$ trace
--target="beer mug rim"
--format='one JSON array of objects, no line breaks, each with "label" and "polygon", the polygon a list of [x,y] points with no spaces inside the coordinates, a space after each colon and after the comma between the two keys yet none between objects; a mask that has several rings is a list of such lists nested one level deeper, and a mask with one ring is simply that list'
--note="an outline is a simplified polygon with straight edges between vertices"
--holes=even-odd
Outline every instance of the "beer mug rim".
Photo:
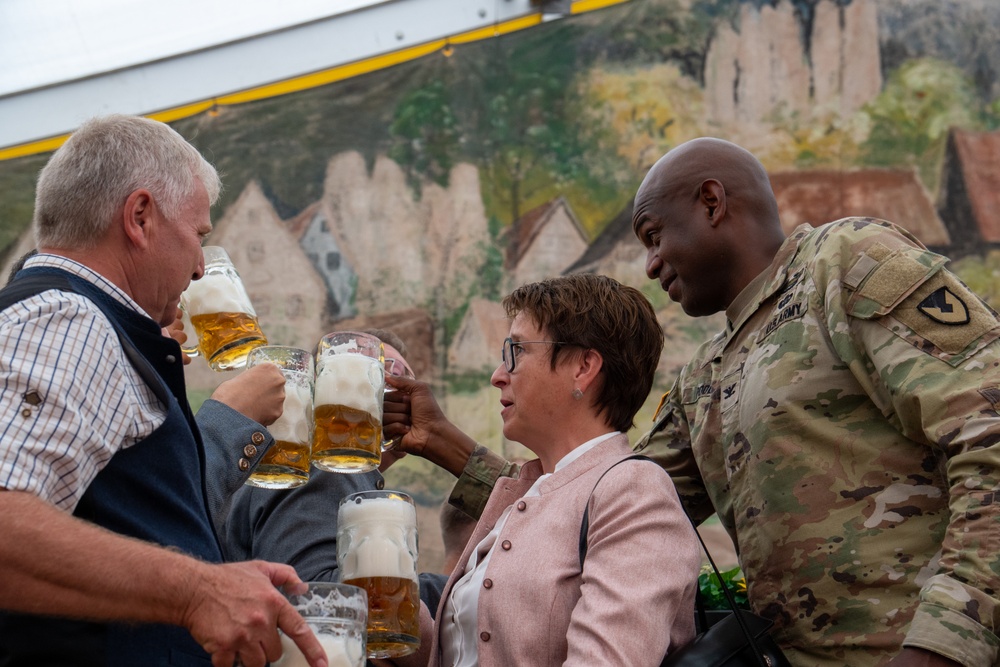
[{"label": "beer mug rim", "polygon": [[[292,346],[274,345],[262,345],[254,348],[248,353],[246,363],[247,368],[263,363],[274,363],[285,372],[300,373],[310,376],[314,375],[315,362],[312,355],[308,350]],[[257,358],[264,357],[271,352],[285,353],[289,358],[295,358],[304,362],[304,368],[290,367],[284,365],[277,360],[269,358]]]},{"label": "beer mug rim", "polygon": [[345,505],[354,502],[359,502],[365,499],[375,499],[379,498],[401,500],[410,504],[414,505],[413,497],[404,492],[395,490],[365,490],[352,493],[341,499],[340,505]]},{"label": "beer mug rim", "polygon": [[[368,599],[367,591],[363,588],[345,583],[323,581],[303,582],[308,588],[305,592],[299,593],[286,592],[285,596],[303,617],[323,618],[323,611],[328,611],[329,607],[337,607],[350,609],[361,614],[360,618],[350,619],[359,621],[363,624],[367,623]],[[312,609],[318,609],[321,613],[308,614],[301,608],[310,604],[316,605]],[[316,600],[317,594],[320,599]]]},{"label": "beer mug rim", "polygon": [[211,264],[213,265],[221,263],[232,265],[232,260],[225,248],[221,246],[202,246],[203,256],[206,267]]},{"label": "beer mug rim", "polygon": [[[367,333],[349,330],[343,331],[336,331],[325,334],[317,344],[316,351],[316,358],[317,362],[324,356],[335,354],[359,354],[379,361],[384,373],[384,365],[385,361],[384,352],[384,344],[378,337]],[[360,349],[356,352],[340,353],[335,351],[333,346],[329,341],[341,336],[345,336],[359,338],[372,342],[377,350],[377,356],[373,356]]]}]

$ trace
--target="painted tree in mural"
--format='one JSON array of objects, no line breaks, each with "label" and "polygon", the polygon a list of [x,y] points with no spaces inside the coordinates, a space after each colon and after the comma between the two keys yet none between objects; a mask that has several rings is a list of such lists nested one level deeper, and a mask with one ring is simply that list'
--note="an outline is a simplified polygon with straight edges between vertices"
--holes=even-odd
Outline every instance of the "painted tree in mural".
[{"label": "painted tree in mural", "polygon": [[981,106],[971,81],[954,65],[932,59],[921,59],[907,62],[891,74],[881,94],[865,110],[871,121],[870,132],[862,147],[862,162],[873,166],[888,167],[904,164],[916,168],[925,184],[933,191],[935,190],[946,138],[949,128],[957,126],[975,128],[980,126],[978,110]]},{"label": "painted tree in mural", "polygon": [[388,155],[407,169],[410,183],[416,193],[420,192],[421,176],[447,187],[449,173],[459,156],[460,128],[450,103],[451,96],[444,81],[437,79],[409,92],[397,106],[390,129],[393,139]]}]

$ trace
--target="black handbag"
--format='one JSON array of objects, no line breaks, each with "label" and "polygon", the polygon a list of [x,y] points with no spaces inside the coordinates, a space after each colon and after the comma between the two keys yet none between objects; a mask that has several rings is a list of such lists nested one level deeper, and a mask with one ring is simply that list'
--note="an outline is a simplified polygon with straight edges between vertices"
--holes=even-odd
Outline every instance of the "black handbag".
[{"label": "black handbag", "polygon": [[[731,611],[724,619],[709,626],[701,597],[697,597],[697,624],[700,631],[694,640],[677,650],[669,653],[663,660],[660,667],[792,667],[769,633],[773,622],[750,612],[738,608],[730,590],[724,583],[719,571],[693,521],[686,514],[721,586]],[[582,519],[579,547],[581,570],[583,565],[587,548],[587,534],[589,527],[589,496]],[[632,455],[617,462],[607,469],[629,459],[643,459],[653,461],[644,455]]]}]

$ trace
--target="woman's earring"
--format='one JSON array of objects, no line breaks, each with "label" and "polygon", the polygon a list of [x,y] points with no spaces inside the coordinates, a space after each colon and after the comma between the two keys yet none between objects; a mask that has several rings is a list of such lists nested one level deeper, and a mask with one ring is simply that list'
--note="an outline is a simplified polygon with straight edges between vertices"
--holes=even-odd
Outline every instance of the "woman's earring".
[{"label": "woman's earring", "polygon": [[572,393],[573,398],[577,400],[579,400],[583,398],[584,394],[579,388],[575,388]]}]

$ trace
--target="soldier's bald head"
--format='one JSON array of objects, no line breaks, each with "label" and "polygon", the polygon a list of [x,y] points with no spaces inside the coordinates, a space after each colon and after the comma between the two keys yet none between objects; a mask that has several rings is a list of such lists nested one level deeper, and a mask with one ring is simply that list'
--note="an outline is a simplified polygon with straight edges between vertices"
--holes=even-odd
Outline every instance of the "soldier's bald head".
[{"label": "soldier's bald head", "polygon": [[692,140],[675,147],[656,162],[645,177],[637,193],[637,198],[696,198],[703,183],[709,180],[716,180],[723,186],[730,211],[743,215],[760,225],[780,228],[777,206],[766,169],[754,155],[742,147],[721,139],[705,137]]}]

